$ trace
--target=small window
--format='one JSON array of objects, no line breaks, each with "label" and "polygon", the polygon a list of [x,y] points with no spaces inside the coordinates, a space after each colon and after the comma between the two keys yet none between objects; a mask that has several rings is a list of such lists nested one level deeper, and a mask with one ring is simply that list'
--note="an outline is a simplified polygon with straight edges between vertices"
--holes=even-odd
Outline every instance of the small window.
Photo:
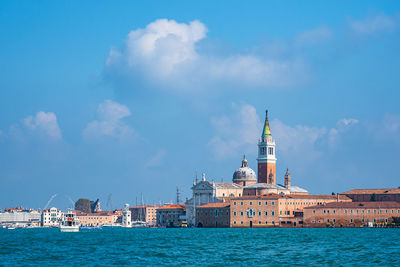
[{"label": "small window", "polygon": [[[268,205],[268,201],[265,201],[265,205],[267,206]],[[399,212],[397,213],[400,213],[400,209]]]},{"label": "small window", "polygon": [[243,202],[241,202],[242,207],[243,206]]},{"label": "small window", "polygon": [[269,215],[268,214],[268,211],[265,211],[265,216]]},{"label": "small window", "polygon": [[273,217],[275,214],[275,212],[273,210],[271,214],[272,214]]},{"label": "small window", "polygon": [[234,210],[233,215],[236,216],[236,211],[235,212]]},{"label": "small window", "polygon": [[259,206],[261,206],[261,200],[259,203]]},{"label": "small window", "polygon": [[317,211],[313,210],[313,214],[317,213],[315,212]]},{"label": "small window", "polygon": [[243,224],[243,221],[241,221],[241,224]]},{"label": "small window", "polygon": [[275,203],[273,200],[271,204],[273,207]]},{"label": "small window", "polygon": [[235,200],[233,204],[236,206],[236,202]]},{"label": "small window", "polygon": [[250,207],[252,204],[251,200],[249,203]]}]

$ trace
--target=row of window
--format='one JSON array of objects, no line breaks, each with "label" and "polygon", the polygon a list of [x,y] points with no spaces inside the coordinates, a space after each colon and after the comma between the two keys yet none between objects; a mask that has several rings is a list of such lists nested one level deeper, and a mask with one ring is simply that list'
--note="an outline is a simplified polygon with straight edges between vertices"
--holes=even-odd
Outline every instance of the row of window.
[{"label": "row of window", "polygon": [[[256,215],[256,212],[252,209],[250,209],[246,211],[246,215],[249,217],[252,217]],[[271,216],[274,216],[275,215],[275,211],[273,209],[270,213]],[[237,216],[238,213],[235,209],[233,212],[233,216]],[[239,211],[240,216],[243,216],[244,214],[243,210]],[[258,216],[262,216],[262,212],[260,209],[258,212]],[[264,212],[265,216],[268,216],[268,212],[267,210]]]},{"label": "row of window", "polygon": [[[336,223],[336,219],[327,219],[326,222],[331,223],[331,222]],[[373,219],[374,224],[376,222],[382,221],[382,219],[375,219],[377,218]],[[350,221],[350,223],[356,222],[355,221],[355,220],[351,218],[349,221]],[[365,223],[365,219],[363,217],[361,220],[362,223]],[[316,223],[316,221],[314,220],[312,220],[312,223]],[[388,222],[388,219],[384,219],[385,222]],[[318,223],[321,223],[321,220],[318,220]]]},{"label": "row of window", "polygon": [[[275,201],[271,201],[271,205],[273,206],[275,205]],[[251,201],[249,201],[249,205],[252,206],[253,204],[253,202]],[[262,201],[259,201],[258,204],[260,206],[262,205]],[[268,201],[265,201],[265,206],[268,206]],[[235,206],[238,204],[236,203],[238,202],[234,201],[233,204]],[[245,202],[241,201],[240,204],[242,206],[245,204],[243,203]]]},{"label": "row of window", "polygon": [[[392,214],[395,213],[395,210],[387,210],[389,209],[381,210],[373,209],[373,213],[376,214],[376,213],[380,214],[383,213],[387,213],[391,212]],[[354,210],[346,210],[345,208],[344,212],[345,214],[349,213],[351,214],[356,213],[354,214],[359,214],[359,210],[358,209]],[[330,210],[323,210],[324,215],[325,214],[329,214],[330,212]],[[365,214],[365,209],[362,209],[361,212],[361,214]],[[368,210],[366,210],[368,214],[372,212],[371,211],[369,208]],[[335,214],[336,212],[336,210],[332,210],[332,213]],[[400,209],[396,211],[398,212],[396,213],[400,214]],[[313,214],[317,213],[316,212],[316,210],[313,210]]]},{"label": "row of window", "polygon": [[[271,221],[270,224],[274,225],[276,223],[273,221]],[[261,225],[263,223],[261,221],[257,221],[259,222],[257,223]],[[242,220],[240,223],[242,226],[244,224]],[[265,221],[265,224],[269,224],[270,223],[267,221]],[[233,221],[233,224],[237,224],[237,222],[235,221]]]}]

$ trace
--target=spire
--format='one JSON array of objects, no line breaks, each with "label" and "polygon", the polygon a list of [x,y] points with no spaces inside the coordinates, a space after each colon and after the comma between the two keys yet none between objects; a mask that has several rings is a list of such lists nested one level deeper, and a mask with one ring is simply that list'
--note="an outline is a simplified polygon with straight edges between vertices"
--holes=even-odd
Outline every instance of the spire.
[{"label": "spire", "polygon": [[264,140],[266,138],[264,137],[271,136],[271,132],[268,119],[268,110],[266,110],[266,114],[264,126],[262,134],[262,141],[265,142]]},{"label": "spire", "polygon": [[241,168],[242,166],[242,168],[247,167],[248,167],[248,163],[245,154],[243,157],[242,164]]}]

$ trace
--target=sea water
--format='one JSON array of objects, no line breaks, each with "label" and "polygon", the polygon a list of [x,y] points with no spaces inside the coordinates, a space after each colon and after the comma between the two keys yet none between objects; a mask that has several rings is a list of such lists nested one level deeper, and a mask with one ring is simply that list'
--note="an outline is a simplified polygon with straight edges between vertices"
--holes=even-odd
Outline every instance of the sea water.
[{"label": "sea water", "polygon": [[112,228],[97,230],[87,230],[76,233],[62,233],[54,229],[18,229],[12,230],[0,229],[0,265],[57,265],[123,265],[146,266],[163,266],[167,265],[182,266],[278,266],[286,265],[313,266],[327,265],[374,266],[400,266],[400,229],[340,228],[319,229],[315,228],[288,229],[282,228],[246,229],[208,229],[202,228],[158,229],[154,228],[142,229],[128,229]]}]

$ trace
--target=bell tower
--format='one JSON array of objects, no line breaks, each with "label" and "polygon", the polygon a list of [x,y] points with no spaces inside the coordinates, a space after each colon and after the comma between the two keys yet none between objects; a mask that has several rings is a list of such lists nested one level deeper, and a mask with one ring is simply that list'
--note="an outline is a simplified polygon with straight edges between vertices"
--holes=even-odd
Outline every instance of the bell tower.
[{"label": "bell tower", "polygon": [[272,137],[268,119],[268,109],[266,113],[265,121],[261,139],[258,144],[258,156],[257,160],[258,164],[257,181],[259,183],[276,184],[276,166],[275,147],[275,143],[272,139]]}]

